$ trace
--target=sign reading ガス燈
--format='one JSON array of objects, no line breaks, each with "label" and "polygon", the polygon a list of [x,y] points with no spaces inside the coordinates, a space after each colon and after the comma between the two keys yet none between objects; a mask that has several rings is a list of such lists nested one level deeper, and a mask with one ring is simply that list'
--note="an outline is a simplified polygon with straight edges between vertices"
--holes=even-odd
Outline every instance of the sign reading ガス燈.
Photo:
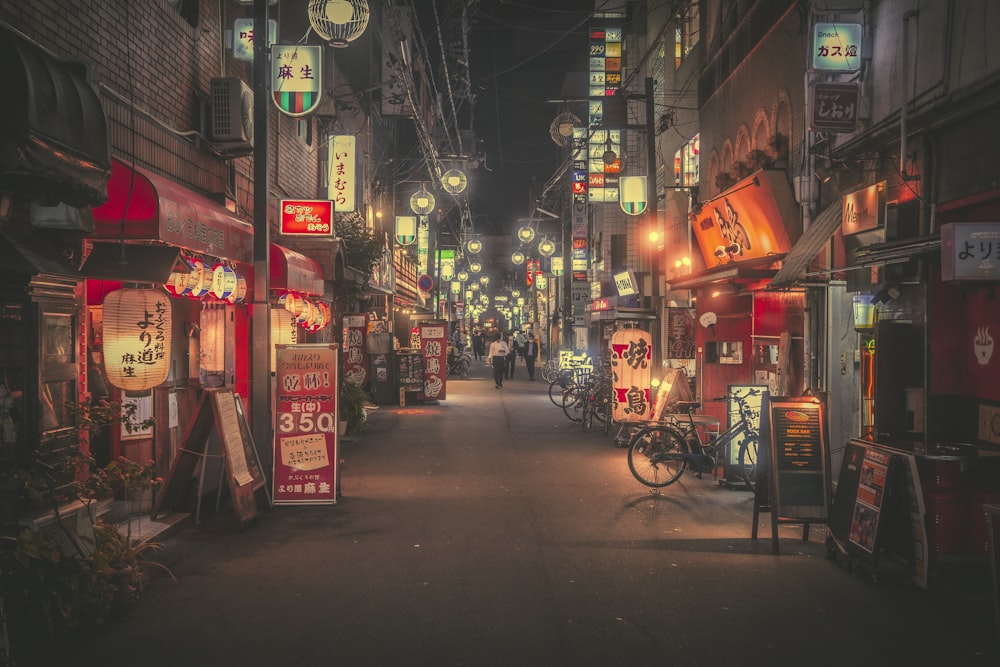
[{"label": "sign reading \u30ac\u30b9\u71c8", "polygon": [[275,504],[331,504],[336,502],[338,408],[337,403],[337,345],[317,344],[313,345],[278,345],[276,351],[275,423],[273,498]]}]

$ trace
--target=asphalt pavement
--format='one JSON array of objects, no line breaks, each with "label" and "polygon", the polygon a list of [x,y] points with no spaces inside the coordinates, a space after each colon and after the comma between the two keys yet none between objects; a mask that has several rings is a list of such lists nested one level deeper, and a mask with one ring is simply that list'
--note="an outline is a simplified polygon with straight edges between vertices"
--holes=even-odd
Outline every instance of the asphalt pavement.
[{"label": "asphalt pavement", "polygon": [[541,376],[529,382],[522,363],[501,390],[494,388],[489,367],[477,361],[469,379],[449,379],[444,402],[379,407],[362,436],[342,443],[342,496],[335,505],[276,507],[263,512],[258,522],[241,530],[231,510],[209,512],[200,526],[187,525],[169,537],[162,557],[178,581],[157,575],[130,610],[86,638],[19,661],[18,665],[231,665],[472,666],[707,665],[832,666],[855,665],[1000,665],[986,578],[973,593],[947,594],[916,588],[904,576],[884,577],[877,585],[826,557],[825,526],[813,526],[804,542],[798,524],[779,527],[780,555],[773,555],[769,515],[761,517],[759,540],[751,540],[753,494],[688,474],[655,495],[629,475],[625,450],[615,447],[611,436],[582,430],[549,401]]}]

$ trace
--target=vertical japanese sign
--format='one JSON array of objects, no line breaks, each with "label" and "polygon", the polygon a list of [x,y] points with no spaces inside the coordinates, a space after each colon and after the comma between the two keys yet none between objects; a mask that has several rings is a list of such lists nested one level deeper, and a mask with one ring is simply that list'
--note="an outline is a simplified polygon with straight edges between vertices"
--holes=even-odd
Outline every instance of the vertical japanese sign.
[{"label": "vertical japanese sign", "polygon": [[356,138],[352,135],[334,135],[329,140],[329,164],[328,197],[333,203],[335,212],[352,212],[356,210]]},{"label": "vertical japanese sign", "polygon": [[[236,18],[233,23],[232,40],[233,59],[247,61],[253,61],[253,18]],[[277,20],[268,19],[268,44],[273,45],[277,40]]]},{"label": "vertical japanese sign", "polygon": [[367,316],[362,314],[344,315],[342,328],[343,334],[342,356],[343,370],[343,380],[364,387],[368,379],[368,362],[365,350],[365,335],[367,327]]},{"label": "vertical japanese sign", "polygon": [[278,345],[276,352],[275,431],[273,474],[273,499],[275,504],[332,504],[336,502],[338,408],[337,403],[337,345]]},{"label": "vertical japanese sign", "polygon": [[287,115],[295,117],[303,116],[315,110],[318,106],[321,98],[322,88],[321,66],[322,60],[322,46],[275,45],[271,47],[272,67],[272,88],[274,101],[279,110]]},{"label": "vertical japanese sign", "polygon": [[648,418],[651,406],[650,399],[652,356],[652,337],[648,332],[635,328],[616,331],[611,338],[611,363],[613,390],[613,416],[616,421],[623,422],[637,421]]},{"label": "vertical japanese sign", "polygon": [[432,324],[424,324],[419,326],[420,347],[423,354],[424,364],[424,394],[426,398],[442,400],[446,398],[447,355],[446,325],[442,322],[436,322]]}]

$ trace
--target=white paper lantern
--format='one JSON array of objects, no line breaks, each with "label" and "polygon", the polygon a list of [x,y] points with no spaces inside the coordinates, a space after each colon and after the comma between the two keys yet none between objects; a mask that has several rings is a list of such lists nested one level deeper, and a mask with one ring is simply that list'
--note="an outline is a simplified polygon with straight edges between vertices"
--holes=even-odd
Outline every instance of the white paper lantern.
[{"label": "white paper lantern", "polygon": [[247,291],[247,282],[244,276],[240,273],[236,273],[236,286],[232,294],[227,297],[226,301],[231,304],[242,303],[245,299]]},{"label": "white paper lantern", "polygon": [[209,293],[213,296],[219,299],[226,299],[236,290],[237,280],[236,272],[225,264],[219,263],[214,266],[212,270],[212,281]]},{"label": "white paper lantern", "polygon": [[108,380],[113,386],[129,391],[143,391],[162,384],[169,374],[172,336],[172,316],[170,299],[165,293],[152,289],[123,288],[110,293],[105,297],[103,309],[104,363]]}]

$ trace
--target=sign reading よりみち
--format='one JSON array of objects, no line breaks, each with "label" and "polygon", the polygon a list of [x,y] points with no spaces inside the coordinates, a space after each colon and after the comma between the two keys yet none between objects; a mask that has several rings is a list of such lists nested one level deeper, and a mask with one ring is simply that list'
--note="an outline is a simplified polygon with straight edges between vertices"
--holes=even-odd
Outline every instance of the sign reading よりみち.
[{"label": "sign reading \u3088\u308a\u307f\u3061", "polygon": [[272,88],[275,105],[286,115],[297,117],[303,116],[315,110],[319,106],[322,90],[321,64],[322,60],[322,46],[286,45],[275,45],[271,47],[272,71]]},{"label": "sign reading \u3088\u308a\u307f\u3061", "polygon": [[336,502],[337,470],[337,430],[338,420],[337,391],[337,345],[278,345],[276,351],[275,427],[274,486],[274,504],[331,504]]},{"label": "sign reading \u3088\u308a\u307f\u3061", "polygon": [[650,399],[652,356],[652,337],[648,332],[635,328],[618,330],[611,336],[611,362],[613,390],[613,418],[619,422],[636,421],[647,419],[651,408]]}]

